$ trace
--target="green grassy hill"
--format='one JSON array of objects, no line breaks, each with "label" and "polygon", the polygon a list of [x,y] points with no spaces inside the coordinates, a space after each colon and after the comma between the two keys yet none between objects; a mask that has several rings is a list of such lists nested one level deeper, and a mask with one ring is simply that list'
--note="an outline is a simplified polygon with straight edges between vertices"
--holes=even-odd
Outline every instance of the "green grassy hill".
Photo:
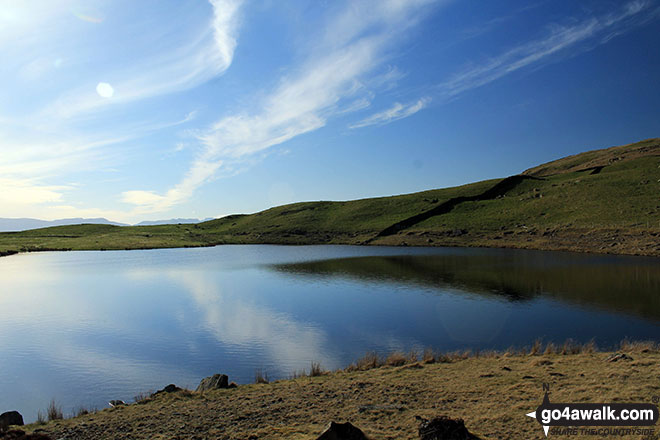
[{"label": "green grassy hill", "polygon": [[107,225],[87,225],[65,226],[11,233],[0,233],[0,253],[46,250],[132,249],[252,243],[293,244],[337,244],[491,246],[651,255],[660,256],[660,139],[655,138],[628,145],[587,152],[538,166],[515,176],[405,195],[340,202],[304,202],[276,207],[252,215],[234,215],[198,224],[123,227]]}]

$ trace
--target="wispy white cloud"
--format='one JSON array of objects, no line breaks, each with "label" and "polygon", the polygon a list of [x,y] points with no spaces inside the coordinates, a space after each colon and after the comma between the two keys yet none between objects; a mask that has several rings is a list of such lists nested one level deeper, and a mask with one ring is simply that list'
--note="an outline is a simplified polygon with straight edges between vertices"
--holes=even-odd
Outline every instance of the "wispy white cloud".
[{"label": "wispy white cloud", "polygon": [[0,187],[2,187],[2,191],[0,191],[0,206],[7,210],[10,207],[31,205],[52,202],[59,202],[63,195],[62,190],[70,189],[66,186],[60,186],[44,185],[25,179],[14,179],[0,178]]},{"label": "wispy white cloud", "polygon": [[121,201],[136,206],[132,214],[145,214],[165,211],[170,208],[188,199],[193,193],[196,188],[212,179],[216,172],[222,164],[222,161],[216,161],[196,160],[183,179],[176,185],[167,191],[164,195],[160,195],[153,191],[137,190],[126,191],[121,194]]},{"label": "wispy white cloud", "polygon": [[[478,59],[437,85],[415,85],[415,90],[398,88],[405,74],[392,65],[402,41],[431,8],[449,0],[364,0],[344,2],[345,7],[318,27],[317,35],[308,36],[294,59],[301,62],[286,68],[273,88],[258,91],[245,107],[234,107],[205,128],[175,134],[164,142],[182,158],[194,156],[176,179],[163,186],[163,180],[154,180],[154,187],[126,187],[114,200],[130,205],[125,211],[103,211],[121,221],[136,215],[166,211],[189,200],[197,188],[225,175],[229,175],[265,155],[272,147],[325,126],[334,118],[351,118],[350,129],[385,124],[413,115],[427,107],[431,101],[438,104],[514,73],[589,50],[658,16],[658,7],[649,0],[628,1],[613,13],[573,20],[547,27],[541,38],[507,48],[487,59]],[[148,121],[130,119],[133,114],[147,114],[130,106],[148,98],[193,88],[226,71],[231,66],[237,46],[244,0],[214,0],[196,4],[195,26],[181,27],[181,32],[173,32],[172,13],[158,18],[165,21],[152,38],[163,47],[140,46],[139,57],[130,56],[98,68],[93,61],[82,71],[91,75],[51,84],[50,78],[76,64],[76,50],[85,47],[65,25],[70,1],[62,0],[67,7],[42,6],[33,0],[18,2],[0,0],[0,46],[7,62],[0,63],[0,79],[9,78],[21,87],[5,87],[0,93],[0,176],[19,183],[13,185],[53,212],[89,212],[67,198],[70,187],[53,183],[80,168],[122,166],[104,158],[131,154],[125,143],[196,119],[196,111],[171,122],[163,122],[165,112]],[[55,29],[71,46],[62,54],[56,44],[41,41]],[[103,99],[94,91],[99,82],[108,82],[115,91],[111,98]],[[368,113],[363,111],[381,100],[383,93],[397,98]],[[165,136],[147,145],[162,157],[167,147],[157,145]],[[22,99],[23,92],[31,95],[29,99]]]},{"label": "wispy white cloud", "polygon": [[80,135],[45,133],[37,132],[25,137],[17,135],[5,135],[0,132],[0,143],[2,147],[2,153],[0,157],[0,175],[14,178],[38,180],[57,174],[94,167],[94,163],[101,160],[105,154],[102,148],[118,144],[131,138],[131,134],[121,137],[114,137],[107,135],[94,138]]},{"label": "wispy white cloud", "polygon": [[[322,127],[332,116],[369,107],[373,97],[365,92],[364,81],[371,80],[375,82],[388,76],[394,81],[401,75],[395,68],[387,75],[373,76],[374,69],[386,59],[385,53],[402,35],[420,19],[419,11],[433,1],[427,0],[389,0],[356,2],[351,4],[329,24],[316,48],[323,56],[311,55],[296,74],[281,79],[279,87],[263,100],[260,111],[251,113],[241,112],[222,118],[198,136],[204,147],[183,181],[157,200],[152,192],[145,192],[142,202],[154,209],[180,203],[199,186],[211,180],[222,164],[241,159]],[[596,45],[608,41],[614,33],[618,35],[650,19],[644,13],[649,11],[651,3],[645,0],[628,2],[619,12],[580,21],[576,24],[552,27],[545,37],[507,50],[500,55],[462,71],[443,82],[435,89],[433,99],[446,100],[524,68],[539,65],[556,55],[578,53]],[[350,125],[353,129],[373,125],[384,124],[413,115],[426,107],[432,101],[430,95],[408,104],[396,102],[393,106]]]},{"label": "wispy white cloud", "polygon": [[556,56],[572,56],[607,42],[615,35],[619,35],[633,28],[650,20],[657,10],[651,14],[651,2],[643,0],[636,0],[626,4],[618,12],[598,17],[593,17],[583,20],[571,25],[554,25],[548,34],[537,40],[514,47],[486,61],[467,68],[453,76],[439,85],[441,94],[450,98],[472,89],[485,85],[521,69],[538,65],[551,60]]},{"label": "wispy white cloud", "polygon": [[352,3],[330,22],[308,58],[293,74],[281,78],[279,86],[263,99],[258,111],[251,113],[240,111],[220,119],[197,137],[203,146],[203,151],[194,162],[183,181],[158,198],[152,191],[134,192],[123,196],[123,201],[144,202],[145,208],[160,209],[181,202],[199,186],[212,179],[223,163],[239,160],[324,126],[330,117],[369,106],[370,100],[365,95],[365,85],[373,77],[375,81],[391,81],[400,76],[397,70],[390,68],[387,74],[373,75],[375,69],[387,59],[387,50],[401,39],[407,30],[421,19],[421,11],[434,0],[369,0]]},{"label": "wispy white cloud", "polygon": [[219,68],[224,71],[231,65],[237,42],[236,36],[239,24],[239,10],[244,0],[209,0],[212,5],[214,10],[213,27],[215,43],[216,49],[219,55]]},{"label": "wispy white cloud", "polygon": [[213,18],[191,38],[180,41],[174,46],[165,48],[156,55],[146,57],[133,65],[120,65],[115,71],[105,72],[104,79],[114,90],[113,97],[104,100],[96,93],[97,78],[92,78],[75,89],[67,92],[42,111],[41,117],[70,118],[81,114],[86,115],[91,112],[113,105],[118,105],[192,88],[221,74],[230,67],[237,44],[237,38],[242,0],[209,0],[213,8]]},{"label": "wispy white cloud", "polygon": [[348,126],[352,129],[365,127],[373,125],[382,125],[401,119],[408,117],[418,112],[426,107],[431,102],[431,98],[427,97],[424,97],[412,103],[404,104],[397,102],[391,107],[381,112],[376,113],[360,121]]},{"label": "wispy white cloud", "polygon": [[[0,46],[6,57],[0,68],[0,78],[8,85],[0,94],[0,175],[8,180],[4,184],[33,204],[40,217],[51,217],[57,212],[103,212],[125,220],[142,212],[139,208],[121,212],[79,208],[67,201],[67,191],[74,189],[50,184],[68,174],[107,166],[110,157],[122,162],[126,143],[167,128],[189,123],[197,117],[197,111],[188,112],[182,119],[168,122],[158,115],[152,120],[135,120],[120,117],[120,112],[101,112],[107,109],[124,110],[122,105],[195,87],[225,72],[232,63],[237,44],[243,0],[210,0],[206,7],[211,13],[203,17],[204,4],[197,5],[193,26],[183,26],[166,11],[156,19],[140,14],[120,16],[115,22],[154,31],[140,34],[156,43],[136,45],[135,56],[123,58],[99,67],[97,61],[105,61],[101,46],[88,44],[77,32],[89,32],[89,23],[78,22],[72,15],[75,4],[67,0],[54,7],[30,0],[21,3],[0,0]],[[167,193],[168,200],[177,201],[191,193],[190,186],[209,166],[192,167],[186,178]],[[95,90],[100,82],[107,82],[114,91],[111,97],[103,98]],[[124,197],[129,203],[145,199],[157,204],[158,199],[138,192]],[[50,80],[55,71],[64,65],[75,74],[61,76],[58,82]],[[2,205],[2,216],[14,213],[19,199]],[[117,39],[113,43],[119,48],[124,44],[132,45],[131,38]],[[17,99],[11,97],[15,88],[26,91]],[[69,65],[59,56],[67,52]],[[168,31],[176,22],[176,32]],[[94,32],[104,32],[100,26]],[[119,5],[113,11],[123,10]]]}]

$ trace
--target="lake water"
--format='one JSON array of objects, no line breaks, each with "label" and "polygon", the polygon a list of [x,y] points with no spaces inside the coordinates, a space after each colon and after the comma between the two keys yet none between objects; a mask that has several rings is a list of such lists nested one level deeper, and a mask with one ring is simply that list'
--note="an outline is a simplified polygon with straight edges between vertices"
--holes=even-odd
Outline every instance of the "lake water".
[{"label": "lake water", "polygon": [[612,347],[624,338],[660,340],[660,259],[492,249],[254,245],[141,251],[38,253],[0,258],[0,411],[19,410],[29,422],[54,399],[69,413],[80,406],[104,408],[111,399],[131,401],[138,393],[158,389],[170,383],[194,389],[203,377],[222,372],[238,383],[253,382],[256,369],[263,369],[272,379],[283,378],[317,360],[328,370],[343,367],[372,349],[382,353],[429,348],[445,351],[531,345],[537,338],[561,343],[569,338],[583,342],[594,339],[599,346]]}]

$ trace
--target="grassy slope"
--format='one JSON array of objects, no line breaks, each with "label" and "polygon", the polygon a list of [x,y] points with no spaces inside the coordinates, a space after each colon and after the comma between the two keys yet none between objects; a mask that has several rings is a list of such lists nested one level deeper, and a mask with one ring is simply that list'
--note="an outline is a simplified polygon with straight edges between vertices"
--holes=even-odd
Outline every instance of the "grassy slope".
[{"label": "grassy slope", "polygon": [[[524,415],[536,409],[542,400],[542,382],[551,385],[551,401],[566,403],[578,402],[589,403],[623,402],[648,403],[660,393],[657,378],[660,373],[660,354],[658,350],[632,347],[624,351],[633,359],[605,362],[610,353],[550,354],[490,354],[464,359],[457,357],[446,363],[417,363],[396,367],[389,366],[363,371],[341,371],[318,377],[305,377],[262,385],[242,385],[235,389],[198,393],[183,392],[158,396],[147,402],[109,409],[71,419],[29,426],[27,430],[42,429],[54,438],[99,439],[191,439],[210,438],[245,439],[249,438],[302,440],[316,438],[330,421],[350,421],[373,439],[392,440],[417,439],[418,416],[429,418],[440,415],[464,419],[467,429],[485,439],[545,439],[540,424]],[[577,438],[595,438],[578,434]]]},{"label": "grassy slope", "polygon": [[[633,144],[588,152],[551,162],[523,172],[529,178],[518,183],[493,199],[458,202],[449,212],[435,216],[390,235],[378,236],[387,227],[436,207],[454,198],[477,196],[503,180],[498,179],[461,186],[398,196],[342,202],[306,202],[276,207],[256,214],[231,216],[195,225],[174,225],[127,227],[100,225],[65,226],[15,233],[0,233],[0,252],[53,249],[127,249],[216,245],[224,243],[333,244],[391,244],[513,247],[654,255],[660,255],[660,139],[650,139]],[[603,167],[594,174],[593,167]]]}]

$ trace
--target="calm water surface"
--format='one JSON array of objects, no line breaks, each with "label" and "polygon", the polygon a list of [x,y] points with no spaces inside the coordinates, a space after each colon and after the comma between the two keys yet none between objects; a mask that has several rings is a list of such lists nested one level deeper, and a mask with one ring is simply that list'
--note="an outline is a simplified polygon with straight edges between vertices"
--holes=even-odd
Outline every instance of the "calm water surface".
[{"label": "calm water surface", "polygon": [[265,370],[271,378],[283,378],[317,360],[327,369],[343,367],[370,350],[385,352],[431,347],[440,350],[504,348],[529,345],[536,339],[561,342],[569,338],[585,342],[593,339],[601,346],[612,346],[624,338],[660,340],[660,259],[491,249],[312,246],[291,247],[257,245],[191,249],[107,252],[29,253],[0,259],[0,412],[17,409],[30,421],[54,398],[70,413],[80,406],[104,408],[111,399],[130,401],[140,392],[158,389],[169,383],[195,388],[201,378],[221,371],[238,383],[253,382],[256,368]]}]

